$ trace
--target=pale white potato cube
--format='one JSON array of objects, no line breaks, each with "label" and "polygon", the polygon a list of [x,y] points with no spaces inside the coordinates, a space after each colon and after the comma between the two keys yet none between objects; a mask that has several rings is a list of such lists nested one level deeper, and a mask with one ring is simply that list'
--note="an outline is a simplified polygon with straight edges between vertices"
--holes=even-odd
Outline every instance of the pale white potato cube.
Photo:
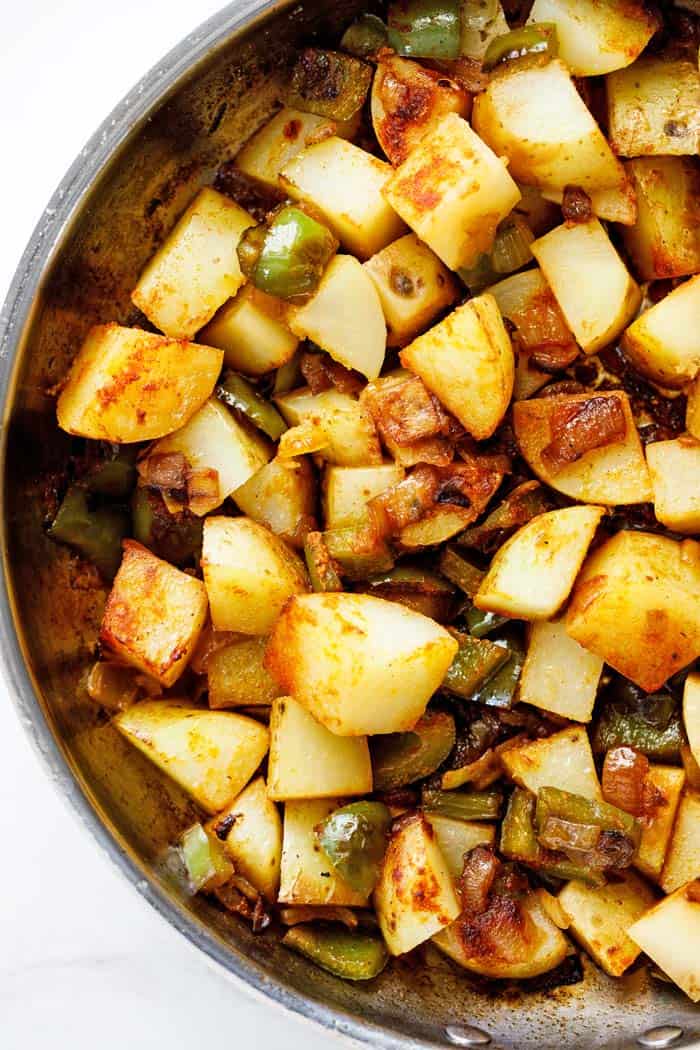
[{"label": "pale white potato cube", "polygon": [[256,224],[254,219],[233,201],[211,188],[204,188],[198,195],[182,216],[161,247],[146,266],[132,295],[132,301],[159,330],[174,338],[190,339],[209,321],[220,307],[239,290],[245,279],[240,268],[237,252],[238,243],[245,229]]},{"label": "pale white potato cube", "polygon": [[556,27],[560,58],[575,76],[599,76],[630,65],[644,49],[660,25],[660,19],[640,0],[622,3],[613,0],[535,0],[528,19],[529,23],[551,22]]},{"label": "pale white potato cube", "polygon": [[297,548],[303,546],[305,532],[315,524],[316,496],[316,483],[314,473],[309,460],[301,455],[291,459],[283,459],[278,456],[264,466],[243,485],[232,493],[232,497],[242,512],[248,517],[264,526]]},{"label": "pale white potato cube", "polygon": [[540,620],[552,618],[568,598],[604,511],[600,506],[577,506],[551,511],[537,516],[517,531],[496,553],[474,599],[477,608],[523,619]]},{"label": "pale white potato cube", "polygon": [[676,439],[651,443],[645,448],[654,494],[654,510],[656,518],[669,528],[681,533],[700,533],[700,444],[695,439],[684,436]]},{"label": "pale white potato cube", "polygon": [[364,521],[368,517],[367,506],[368,501],[401,481],[405,475],[404,468],[396,464],[389,463],[371,467],[347,467],[331,466],[327,467],[324,476],[323,509],[326,529],[336,529]]},{"label": "pale white potato cube", "polygon": [[173,685],[185,669],[193,653],[207,616],[207,595],[202,582],[157,557],[138,543],[128,540],[124,542],[123,559],[107,601],[100,631],[100,641],[124,661],[153,677],[167,687]]},{"label": "pale white potato cube", "polygon": [[425,710],[429,699],[439,686],[459,647],[451,635],[434,621],[399,604],[364,594],[318,594],[298,596],[289,601],[273,628],[266,656],[266,665],[278,682],[332,732],[345,736],[398,732],[412,728]]},{"label": "pale white potato cube", "polygon": [[284,808],[283,841],[281,868],[281,882],[278,898],[279,903],[298,905],[321,905],[366,906],[368,900],[342,880],[317,842],[315,832],[316,827],[334,811],[344,804],[343,799],[323,800],[299,800],[286,802]]},{"label": "pale white potato cube", "polygon": [[218,825],[224,828],[233,820],[231,828],[224,840],[226,849],[234,861],[236,870],[270,901],[276,901],[280,880],[280,870],[282,847],[282,821],[276,805],[268,797],[264,777],[259,777],[250,783],[228,808],[208,825],[214,834]]},{"label": "pale white potato cube", "polygon": [[349,255],[336,255],[329,264],[315,294],[306,304],[289,308],[288,322],[293,332],[300,338],[310,339],[329,353],[332,358],[347,368],[356,370],[371,380],[378,376],[383,364],[386,348],[386,326],[379,295],[369,275],[357,259]]},{"label": "pale white potato cube", "polygon": [[366,737],[345,737],[337,736],[316,720],[304,707],[291,697],[282,697],[273,702],[270,723],[270,747],[268,781],[268,796],[279,801],[285,800],[362,795],[371,793],[373,784],[371,760]]},{"label": "pale white potato cube", "polygon": [[464,855],[479,844],[491,846],[495,845],[496,830],[494,825],[455,819],[438,814],[426,814],[426,818],[434,833],[436,841],[451,875],[456,880],[462,876]]},{"label": "pale white potato cube", "polygon": [[453,877],[437,844],[435,834],[424,816],[419,815],[392,834],[385,856],[381,873],[374,894],[374,903],[381,931],[390,953],[394,955],[404,954],[430,938],[459,916],[461,908],[455,889]]},{"label": "pale white potato cube", "polygon": [[59,427],[71,434],[117,444],[153,440],[179,429],[211,395],[222,365],[223,355],[218,349],[175,340],[140,330],[109,324],[92,327],[72,365],[57,402],[57,415]]},{"label": "pale white potato cube", "polygon": [[384,187],[384,196],[410,227],[451,270],[473,266],[480,254],[491,249],[498,223],[510,213],[520,198],[520,192],[505,165],[458,114],[449,113],[422,138]]},{"label": "pale white potato cube", "polygon": [[603,800],[587,730],[583,725],[567,728],[547,738],[528,742],[502,752],[501,759],[507,775],[519,785],[536,794],[543,787],[553,787],[594,800]]},{"label": "pale white potato cube", "polygon": [[365,260],[404,233],[404,224],[381,192],[392,170],[389,165],[354,145],[338,137],[332,137],[308,147],[283,166],[280,180],[287,193],[295,200],[312,205],[319,209],[343,246],[354,255]]},{"label": "pale white potato cube", "polygon": [[255,720],[235,713],[201,709],[180,701],[157,699],[134,704],[115,718],[115,725],[130,742],[189,793],[198,805],[211,814],[218,813],[231,803],[247,784],[268,750],[268,729]]},{"label": "pale white potato cube", "polygon": [[247,518],[211,517],[204,522],[203,544],[201,561],[214,629],[253,635],[266,635],[289,598],[308,590],[306,571],[299,555],[265,527]]},{"label": "pale white potato cube", "polygon": [[530,629],[528,649],[519,684],[519,697],[520,701],[575,721],[585,723],[591,720],[599,682],[603,667],[602,659],[582,647],[569,636],[564,620],[534,622]]},{"label": "pale white potato cube", "polygon": [[515,363],[511,342],[494,297],[488,294],[470,300],[452,312],[448,316],[401,351],[401,363],[420,377],[429,389],[477,440],[485,439],[494,433],[506,412],[513,392]]},{"label": "pale white potato cube", "polygon": [[282,301],[267,295],[248,283],[223,306],[209,323],[199,334],[199,340],[208,345],[220,348],[224,353],[224,361],[229,367],[249,376],[263,375],[287,363],[293,356],[299,341],[286,325],[287,307]]},{"label": "pale white potato cube", "polygon": [[382,463],[382,454],[377,432],[371,417],[357,399],[347,394],[332,388],[314,396],[307,387],[275,398],[276,404],[288,424],[293,427],[306,422],[316,425],[326,438],[320,455],[329,462],[342,466],[368,466]]},{"label": "pale white potato cube", "polygon": [[569,882],[559,893],[558,900],[570,922],[569,930],[602,969],[611,976],[620,977],[638,957],[641,949],[627,934],[629,927],[644,915],[656,900],[652,890],[639,876],[628,870],[617,874],[616,879],[601,887],[594,887],[577,880]]},{"label": "pale white potato cube", "polygon": [[636,944],[694,1002],[700,1002],[700,904],[695,893],[689,897],[689,886],[683,886],[649,910],[628,929],[628,935]]},{"label": "pale white potato cube", "polygon": [[610,74],[606,79],[608,119],[608,135],[611,146],[619,156],[636,157],[647,155],[696,155],[700,149],[700,77],[697,62],[682,58],[670,59],[666,57],[642,56],[631,66]]},{"label": "pale white potato cube", "polygon": [[622,348],[636,369],[644,375],[666,387],[682,387],[689,381],[694,379],[700,370],[700,275],[690,279],[677,287],[635,320],[626,331],[622,340]]},{"label": "pale white potato cube", "polygon": [[642,833],[634,864],[643,874],[654,881],[659,881],[672,836],[676,815],[686,779],[684,769],[669,766],[651,765],[647,777],[648,782],[656,789],[665,801],[657,807],[642,826]]},{"label": "pale white potato cube", "polygon": [[687,787],[680,800],[673,832],[666,856],[660,884],[665,893],[671,893],[684,884],[694,879],[700,878],[700,794]]},{"label": "pale white potato cube", "polygon": [[532,243],[531,249],[545,276],[579,345],[587,353],[594,353],[612,342],[623,330],[637,311],[641,302],[641,293],[598,219],[594,218],[585,223],[561,225]]},{"label": "pale white potato cube", "polygon": [[690,748],[696,761],[700,764],[700,672],[688,675],[684,688],[683,709],[684,724]]}]

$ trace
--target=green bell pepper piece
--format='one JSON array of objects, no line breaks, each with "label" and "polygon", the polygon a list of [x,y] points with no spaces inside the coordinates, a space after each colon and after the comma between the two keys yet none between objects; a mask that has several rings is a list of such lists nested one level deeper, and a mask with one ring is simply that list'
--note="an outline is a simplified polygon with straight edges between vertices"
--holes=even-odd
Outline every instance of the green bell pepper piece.
[{"label": "green bell pepper piece", "polygon": [[121,563],[122,551],[121,545],[129,530],[129,518],[126,511],[117,507],[100,507],[90,510],[86,490],[76,485],[68,489],[54,520],[48,531],[49,537],[53,540],[68,545],[94,564],[104,579],[113,580]]},{"label": "green bell pepper piece", "polygon": [[316,829],[316,840],[342,879],[358,893],[369,895],[376,885],[386,849],[388,832],[391,822],[390,812],[383,803],[370,801],[359,801],[347,805],[331,813]]},{"label": "green bell pepper piece", "polygon": [[468,597],[473,599],[486,573],[479,569],[461,555],[452,547],[446,547],[442,552],[439,565],[440,571],[445,577],[461,589]]},{"label": "green bell pepper piece", "polygon": [[499,817],[503,800],[501,792],[494,790],[468,792],[459,790],[445,791],[428,787],[424,787],[422,791],[422,808],[429,813],[436,813],[455,819],[469,821],[494,820]]},{"label": "green bell pepper piece", "polygon": [[496,641],[502,643],[509,655],[507,659],[500,668],[477,689],[471,698],[475,702],[498,708],[509,708],[513,705],[525,658],[525,649],[521,641],[514,632],[510,631],[501,635]]},{"label": "green bell pepper piece", "polygon": [[309,532],[305,538],[304,547],[304,553],[309,575],[314,592],[337,592],[343,590],[342,583],[327,549],[321,532]]},{"label": "green bell pepper piece", "polygon": [[184,832],[181,837],[179,847],[190,890],[194,894],[202,890],[221,884],[231,878],[234,873],[233,865],[226,855],[222,844],[200,824],[195,824]]},{"label": "green bell pepper piece", "polygon": [[444,762],[454,747],[456,740],[455,722],[451,715],[437,711],[428,711],[418,722],[411,731],[376,736],[370,739],[374,786],[375,790],[388,791],[407,785],[430,775]]},{"label": "green bell pepper piece", "polygon": [[284,92],[284,101],[288,106],[337,121],[347,121],[352,119],[362,107],[366,99],[372,79],[372,67],[357,57],[342,52],[314,47],[305,47],[299,53],[292,71],[288,87]]},{"label": "green bell pepper piece", "polygon": [[557,57],[559,50],[558,37],[555,22],[542,22],[529,24],[515,29],[492,40],[487,49],[482,64],[484,71],[489,71],[500,64],[526,58],[535,59],[540,62],[548,62]]},{"label": "green bell pepper piece", "polygon": [[217,389],[217,397],[230,407],[243,413],[252,423],[266,434],[272,441],[277,441],[286,430],[287,426],[282,417],[272,405],[258,394],[253,385],[236,373],[229,372]]},{"label": "green bell pepper piece", "polygon": [[283,944],[303,955],[320,967],[334,975],[347,980],[369,980],[379,975],[388,962],[388,952],[382,939],[376,935],[344,930],[338,927],[325,927],[301,924],[289,929],[282,940]]},{"label": "green bell pepper piece", "polygon": [[649,757],[663,762],[679,760],[680,750],[684,740],[683,728],[679,708],[673,697],[668,694],[659,694],[639,699],[636,706],[609,700],[603,707],[593,735],[593,748],[596,753],[603,754],[614,747],[625,746],[632,747]]},{"label": "green bell pepper piece", "polygon": [[106,453],[102,463],[98,466],[84,479],[84,483],[91,493],[115,499],[128,499],[133,489],[136,478],[136,449],[132,446],[108,445]]},{"label": "green bell pepper piece", "polygon": [[461,24],[459,0],[395,0],[388,8],[388,45],[402,56],[448,60],[458,59],[460,52]]},{"label": "green bell pepper piece", "polygon": [[482,638],[508,623],[508,618],[492,612],[482,611],[473,606],[465,612],[465,619],[470,635],[476,638]]},{"label": "green bell pepper piece", "polygon": [[340,45],[341,49],[361,59],[369,59],[374,58],[382,47],[386,46],[388,31],[386,25],[378,16],[365,13],[349,26],[341,38]]},{"label": "green bell pepper piece", "polygon": [[339,564],[343,576],[353,580],[364,580],[378,573],[390,571],[394,566],[395,559],[386,541],[378,536],[371,525],[359,524],[323,532],[322,537],[331,558]]},{"label": "green bell pepper piece", "polygon": [[511,657],[509,649],[484,639],[471,637],[454,631],[453,635],[459,643],[459,649],[443,681],[443,688],[452,693],[466,699],[471,699],[474,695]]},{"label": "green bell pepper piece", "polygon": [[[264,237],[247,230],[239,246],[239,261],[242,251],[250,271],[249,278],[256,287],[265,293],[278,298],[299,303],[305,301],[315,293],[328,264],[337,250],[338,241],[327,227],[294,205],[287,205],[277,212],[266,229]],[[255,251],[258,257],[253,260]]]}]

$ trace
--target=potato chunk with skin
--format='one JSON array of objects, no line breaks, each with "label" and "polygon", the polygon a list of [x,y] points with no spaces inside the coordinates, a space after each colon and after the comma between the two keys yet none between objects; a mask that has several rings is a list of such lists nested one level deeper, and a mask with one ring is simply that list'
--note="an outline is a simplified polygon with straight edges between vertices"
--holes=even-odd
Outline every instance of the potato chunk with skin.
[{"label": "potato chunk with skin", "polygon": [[290,426],[296,426],[307,421],[317,426],[327,440],[321,452],[322,457],[329,462],[342,466],[368,466],[382,463],[382,453],[376,429],[370,416],[360,402],[348,394],[330,388],[314,396],[307,387],[276,398],[278,408]]},{"label": "potato chunk with skin", "polygon": [[636,194],[638,215],[635,223],[622,231],[623,244],[641,281],[676,277],[700,272],[700,170],[693,159],[682,157],[635,158],[626,162],[625,169],[633,183]]},{"label": "potato chunk with skin", "polygon": [[283,842],[281,869],[281,882],[278,898],[279,903],[298,905],[319,905],[366,906],[367,898],[355,891],[338,875],[316,840],[315,829],[329,815],[344,804],[342,799],[287,801],[284,807]]},{"label": "potato chunk with skin", "polygon": [[700,608],[696,597],[700,588],[700,544],[692,540],[679,542],[662,536],[636,531],[621,531],[601,545],[587,560],[578,578],[567,614],[567,630],[573,638],[649,693],[656,691],[676,672],[700,655]]},{"label": "potato chunk with skin", "polygon": [[207,598],[204,586],[200,581],[160,559],[136,542],[125,540],[123,559],[108,599],[100,630],[100,641],[123,660],[156,679],[167,687],[173,685],[185,669],[192,655],[207,615]]},{"label": "potato chunk with skin", "polygon": [[627,934],[637,945],[694,1002],[700,1002],[700,903],[695,890],[689,893],[689,885],[680,887],[675,893],[656,904],[628,929]]},{"label": "potato chunk with skin", "polygon": [[221,368],[223,356],[218,349],[175,340],[140,330],[109,324],[93,327],[89,332],[72,366],[57,402],[58,425],[70,434],[117,444],[152,440],[170,433],[186,423],[211,394]]},{"label": "potato chunk with skin", "polygon": [[477,608],[523,619],[541,620],[553,617],[568,598],[603,513],[603,508],[590,506],[565,508],[540,514],[518,530],[497,552],[474,599]]},{"label": "potato chunk with skin", "polygon": [[641,302],[641,293],[598,219],[594,218],[585,223],[561,225],[532,243],[531,249],[545,276],[579,345],[587,353],[595,353],[613,341],[622,331],[637,311]]},{"label": "potato chunk with skin", "polygon": [[223,350],[225,363],[231,368],[251,376],[263,375],[287,363],[293,356],[299,341],[285,324],[287,309],[282,301],[267,295],[252,285],[245,285],[234,298],[230,299],[217,313],[210,323],[199,334],[199,341]]},{"label": "potato chunk with skin", "polygon": [[645,882],[631,871],[616,874],[615,880],[602,887],[593,887],[577,880],[569,882],[559,893],[558,900],[570,922],[569,930],[602,969],[613,977],[620,977],[638,957],[640,950],[627,934],[630,925],[642,917],[655,901],[655,896]]},{"label": "potato chunk with skin", "polygon": [[700,150],[700,77],[697,64],[684,59],[671,60],[663,57],[643,56],[626,69],[612,73],[606,80],[609,142],[619,156],[634,157],[645,155],[696,155]]},{"label": "potato chunk with skin", "polygon": [[199,806],[211,814],[218,813],[232,802],[246,785],[264,757],[268,748],[268,729],[253,719],[229,712],[204,710],[180,701],[158,699],[135,704],[119,714],[114,721],[116,726],[130,742],[189,793]]},{"label": "potato chunk with skin", "polygon": [[283,167],[281,174],[281,185],[294,200],[313,205],[322,213],[330,227],[347,250],[362,260],[369,258],[404,232],[403,222],[383,196],[382,190],[391,173],[390,165],[336,136],[308,147]]},{"label": "potato chunk with skin", "polygon": [[243,485],[233,492],[232,497],[242,512],[254,521],[266,527],[295,547],[302,547],[306,531],[315,524],[316,494],[316,480],[309,460],[302,456],[285,460],[277,456],[258,471]]},{"label": "potato chunk with skin", "polygon": [[288,599],[309,589],[304,565],[298,554],[266,528],[246,518],[210,517],[204,523],[203,545],[201,562],[215,630],[236,632],[253,635],[266,635]]},{"label": "potato chunk with skin", "polygon": [[387,326],[387,345],[392,346],[403,346],[425,329],[439,313],[452,304],[459,296],[458,284],[450,272],[430,249],[411,233],[392,243],[364,264],[378,292]]},{"label": "potato chunk with skin", "polygon": [[298,596],[289,601],[273,629],[266,656],[266,666],[287,692],[291,694],[332,732],[345,736],[398,732],[410,729],[423,714],[430,698],[439,686],[459,647],[447,631],[430,619],[399,604],[363,594],[328,594]]},{"label": "potato chunk with skin", "polygon": [[603,799],[587,732],[584,726],[570,727],[542,740],[530,741],[502,752],[501,759],[507,775],[519,785],[536,794],[543,787],[554,787],[595,800]]},{"label": "potato chunk with skin", "polygon": [[672,835],[676,814],[685,782],[685,773],[683,769],[659,765],[651,765],[646,780],[659,794],[663,800],[646,820],[642,829],[642,834],[634,864],[643,874],[654,881],[659,881]]},{"label": "potato chunk with skin", "polygon": [[700,764],[700,673],[694,673],[687,676],[684,688],[683,705],[683,713],[685,729],[691,751],[696,761]]},{"label": "potato chunk with skin", "polygon": [[517,66],[491,79],[487,89],[475,97],[472,121],[475,132],[500,156],[508,159],[511,176],[523,184],[561,190],[572,183],[587,190],[621,187],[625,181],[625,173],[573,83],[569,71],[562,61],[554,60],[543,66]]},{"label": "potato chunk with skin", "polygon": [[514,386],[514,356],[511,343],[493,295],[483,295],[460,306],[439,323],[404,349],[400,355],[402,364],[420,377],[431,391],[478,441],[490,437],[498,427],[509,405]]},{"label": "potato chunk with skin", "polygon": [[277,800],[363,795],[371,792],[373,784],[370,754],[366,737],[345,737],[337,736],[315,720],[309,712],[291,697],[283,697],[274,701],[270,721],[270,748],[268,782],[268,793],[270,798]]},{"label": "potato chunk with skin", "polygon": [[669,528],[682,533],[700,533],[700,443],[691,438],[683,437],[677,439],[652,443],[647,446],[646,452],[654,493],[654,510],[656,518]]},{"label": "potato chunk with skin", "polygon": [[190,339],[209,321],[220,307],[236,293],[245,280],[238,261],[237,245],[245,229],[255,224],[254,219],[234,202],[211,188],[204,188],[198,195],[182,216],[161,247],[146,266],[132,295],[132,301],[157,328],[173,338]]},{"label": "potato chunk with skin", "polygon": [[324,476],[324,493],[323,497],[325,525],[327,529],[340,528],[367,520],[368,516],[367,503],[373,498],[404,479],[405,472],[403,468],[392,463],[369,467],[348,467],[328,466]]},{"label": "potato chunk with skin", "polygon": [[681,798],[671,839],[668,849],[660,882],[661,886],[665,893],[671,893],[690,880],[700,878],[700,793],[687,788]]},{"label": "potato chunk with skin", "polygon": [[602,659],[584,649],[568,635],[564,620],[535,622],[530,629],[528,649],[519,685],[519,700],[544,710],[578,722],[590,722],[603,666]]},{"label": "potato chunk with skin", "polygon": [[622,348],[634,367],[644,375],[666,387],[677,388],[694,379],[700,370],[700,275],[678,286],[634,321],[625,332],[622,341]]},{"label": "potato chunk with skin", "polygon": [[[515,436],[522,454],[535,474],[554,489],[582,502],[612,506],[642,503],[652,500],[651,482],[643,450],[627,394],[621,391],[576,395],[566,395],[518,402],[513,409],[513,421]],[[552,426],[558,410],[565,409],[570,413],[579,405],[586,406],[591,400],[616,398],[624,413],[625,429],[624,440],[618,440],[583,453],[579,458],[554,473],[551,464],[543,454],[552,442]]]},{"label": "potato chunk with skin", "polygon": [[412,229],[451,270],[473,266],[480,254],[491,249],[498,223],[509,214],[520,198],[520,192],[503,163],[460,116],[451,112],[425,135],[386,184],[383,191],[385,198]]},{"label": "potato chunk with skin", "polygon": [[381,873],[374,895],[374,903],[381,931],[391,955],[400,955],[406,953],[425,941],[456,919],[462,909],[455,891],[453,879],[437,843],[434,831],[424,816],[418,815],[392,835],[385,855]]},{"label": "potato chunk with skin", "polygon": [[210,830],[216,834],[218,827],[225,828],[233,821],[230,830],[224,840],[226,850],[234,861],[236,870],[270,901],[276,901],[279,886],[282,845],[282,823],[278,809],[268,797],[264,777],[259,777],[250,783],[228,808],[210,823]]}]

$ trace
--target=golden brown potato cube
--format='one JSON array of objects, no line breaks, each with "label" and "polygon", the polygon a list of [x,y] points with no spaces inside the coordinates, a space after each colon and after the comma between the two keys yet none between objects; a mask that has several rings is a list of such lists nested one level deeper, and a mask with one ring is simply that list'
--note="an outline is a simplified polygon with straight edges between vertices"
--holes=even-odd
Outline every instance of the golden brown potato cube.
[{"label": "golden brown potato cube", "polygon": [[316,480],[309,460],[301,455],[288,460],[277,456],[259,470],[244,484],[233,492],[233,498],[240,510],[254,521],[268,528],[293,546],[302,547],[306,533],[315,524],[316,496]]},{"label": "golden brown potato cube", "polygon": [[607,78],[608,135],[611,146],[619,156],[636,157],[647,155],[696,155],[700,150],[700,76],[697,63],[682,59],[672,60],[664,57],[644,56],[625,69],[611,73]]},{"label": "golden brown potato cube", "polygon": [[315,829],[329,815],[344,804],[342,799],[323,799],[319,800],[296,800],[286,802],[284,808],[283,841],[281,868],[281,883],[278,898],[279,903],[299,905],[323,905],[366,906],[367,898],[355,891],[338,875],[316,840]]},{"label": "golden brown potato cube", "polygon": [[677,813],[676,820],[666,856],[660,884],[665,893],[671,893],[683,884],[700,877],[700,794],[687,787],[681,798]]},{"label": "golden brown potato cube", "polygon": [[659,902],[628,929],[628,935],[671,980],[680,987],[693,1002],[700,1002],[700,903],[698,899],[699,885],[695,882],[681,887],[675,893]]},{"label": "golden brown potato cube", "polygon": [[263,661],[266,644],[266,638],[244,638],[213,652],[207,660],[208,694],[209,705],[212,709],[231,708],[246,706],[271,705],[273,700],[281,694],[277,684],[264,667]]},{"label": "golden brown potato cube", "polygon": [[506,774],[519,785],[536,794],[540,788],[550,786],[595,800],[601,800],[602,795],[587,731],[583,725],[568,728],[541,740],[530,741],[502,752],[501,757]]},{"label": "golden brown potato cube", "polygon": [[661,24],[660,18],[641,0],[625,0],[624,4],[615,0],[535,0],[528,19],[529,23],[549,22],[555,24],[559,48],[559,56],[575,76],[594,76],[603,75],[630,65],[644,49]]},{"label": "golden brown potato cube", "polygon": [[459,291],[454,277],[433,252],[412,233],[392,243],[365,263],[365,268],[372,279],[379,295],[388,331],[387,342],[388,346],[404,346],[427,327],[438,315],[458,298]]},{"label": "golden brown potato cube", "polygon": [[293,356],[299,341],[286,325],[287,307],[282,301],[267,295],[251,285],[246,285],[221,308],[210,322],[199,334],[200,342],[223,350],[225,363],[230,367],[246,375],[260,376],[286,364]]},{"label": "golden brown potato cube", "polygon": [[479,137],[463,119],[453,112],[442,118],[419,142],[384,187],[384,196],[410,227],[451,270],[473,266],[481,253],[490,251],[499,222],[509,214],[520,198],[520,193],[506,166]]},{"label": "golden brown potato cube", "polygon": [[681,157],[655,157],[630,160],[624,166],[633,183],[636,194],[638,215],[635,223],[622,231],[623,244],[640,280],[664,279],[700,272],[700,169],[693,159]]},{"label": "golden brown potato cube", "polygon": [[327,529],[336,529],[366,521],[368,517],[367,503],[373,498],[404,479],[404,468],[392,463],[369,467],[348,467],[330,466],[325,469],[323,489],[324,522]]},{"label": "golden brown potato cube", "polygon": [[676,532],[689,533],[700,533],[700,444],[693,438],[684,436],[671,440],[651,443],[645,448],[654,492],[654,510],[657,520]]},{"label": "golden brown potato cube", "polygon": [[236,870],[270,901],[275,903],[280,881],[280,870],[282,847],[282,823],[277,806],[268,797],[264,777],[258,777],[248,785],[229,807],[210,822],[209,829],[218,837],[226,828],[231,827],[224,839],[226,850],[234,861]]},{"label": "golden brown potato cube", "polygon": [[221,369],[223,355],[217,349],[171,339],[144,331],[109,324],[92,327],[75,359],[57,402],[58,425],[68,433],[116,444],[152,440],[172,432],[187,422],[211,394]]},{"label": "golden brown potato cube", "polygon": [[622,347],[636,369],[644,375],[666,387],[677,388],[694,379],[700,369],[700,327],[697,322],[700,315],[700,276],[691,279],[678,286],[634,321],[626,331],[622,340]]},{"label": "golden brown potato cube", "polygon": [[590,722],[604,662],[597,656],[584,649],[568,635],[564,620],[534,622],[530,628],[528,649],[519,684],[519,700],[544,710],[578,722]]},{"label": "golden brown potato cube", "polygon": [[202,582],[162,560],[134,541],[128,540],[124,542],[123,559],[108,599],[100,630],[100,641],[122,659],[155,678],[166,687],[172,686],[185,669],[192,655],[207,616],[207,595]]},{"label": "golden brown potato cube", "polygon": [[692,540],[677,541],[658,535],[634,531],[621,531],[601,545],[587,560],[578,578],[567,614],[567,630],[580,644],[598,655],[614,668],[648,692],[655,692],[676,672],[700,655],[700,604],[697,597],[700,586],[700,544]]},{"label": "golden brown potato cube", "polygon": [[659,803],[642,827],[642,834],[634,864],[643,874],[654,881],[659,881],[672,835],[675,819],[686,778],[683,769],[659,765],[651,765],[646,779],[659,795]]},{"label": "golden brown potato cube", "polygon": [[211,188],[205,188],[198,194],[144,270],[132,295],[132,300],[157,328],[173,338],[191,339],[238,290],[245,280],[238,261],[237,245],[244,230],[255,224],[254,219],[234,202]]}]

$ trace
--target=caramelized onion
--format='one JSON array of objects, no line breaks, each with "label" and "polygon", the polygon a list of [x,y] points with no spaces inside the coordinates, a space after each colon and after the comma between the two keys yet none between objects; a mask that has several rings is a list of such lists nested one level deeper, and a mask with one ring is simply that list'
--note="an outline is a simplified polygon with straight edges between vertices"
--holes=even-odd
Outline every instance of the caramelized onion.
[{"label": "caramelized onion", "polygon": [[621,400],[614,396],[594,396],[583,401],[571,402],[557,406],[552,415],[550,426],[551,442],[542,450],[542,460],[552,472],[558,472],[592,450],[623,440],[626,433],[626,422]]},{"label": "caramelized onion", "polygon": [[147,456],[138,463],[138,472],[142,480],[148,487],[167,492],[171,494],[185,491],[186,487],[189,464],[185,456],[179,452],[172,452],[168,453],[157,453]]},{"label": "caramelized onion", "polygon": [[604,762],[602,774],[602,789],[605,800],[620,809],[637,816],[643,815],[645,808],[644,788],[649,769],[649,761],[647,757],[630,747],[620,746],[608,750]]},{"label": "caramelized onion", "polygon": [[695,903],[700,903],[700,879],[695,879],[694,881],[690,882],[686,888],[685,895],[688,900]]},{"label": "caramelized onion", "polygon": [[462,875],[459,881],[459,887],[463,909],[467,916],[478,916],[485,912],[487,908],[491,889],[500,867],[500,863],[492,847],[480,845],[474,848],[464,855]]},{"label": "caramelized onion", "polygon": [[367,505],[376,524],[379,534],[383,536],[398,534],[405,526],[419,521],[434,504],[439,482],[436,468],[426,465],[422,465],[415,468],[407,477],[373,499]]},{"label": "caramelized onion", "polygon": [[566,185],[563,192],[562,212],[566,222],[578,224],[589,222],[593,214],[591,199],[584,189],[575,185]]},{"label": "caramelized onion", "polygon": [[550,815],[546,821],[538,836],[540,843],[548,849],[560,851],[576,850],[585,851],[592,850],[597,846],[601,836],[601,830],[600,826],[579,824]]},{"label": "caramelized onion", "polygon": [[364,387],[362,381],[354,372],[335,361],[326,353],[305,352],[300,356],[300,370],[313,395],[318,394],[335,386],[341,393],[356,394]]},{"label": "caramelized onion", "polygon": [[442,414],[436,405],[435,401],[419,377],[412,377],[399,384],[389,386],[387,389],[374,391],[367,399],[368,408],[381,435],[401,446],[411,445],[417,441],[440,434],[443,426]]}]

